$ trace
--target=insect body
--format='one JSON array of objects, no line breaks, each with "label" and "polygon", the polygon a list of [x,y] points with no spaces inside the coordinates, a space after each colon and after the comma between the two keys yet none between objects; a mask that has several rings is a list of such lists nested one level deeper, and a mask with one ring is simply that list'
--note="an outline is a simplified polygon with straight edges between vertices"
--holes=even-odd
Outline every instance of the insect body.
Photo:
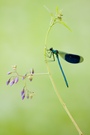
[{"label": "insect body", "polygon": [[83,57],[80,56],[75,54],[71,54],[64,52],[56,50],[55,50],[52,48],[51,48],[48,50],[50,59],[53,55],[53,59],[55,62],[55,56],[56,56],[58,63],[59,66],[65,81],[67,87],[69,87],[68,82],[65,75],[60,62],[59,55],[65,60],[70,63],[75,64],[82,62],[84,60]]}]

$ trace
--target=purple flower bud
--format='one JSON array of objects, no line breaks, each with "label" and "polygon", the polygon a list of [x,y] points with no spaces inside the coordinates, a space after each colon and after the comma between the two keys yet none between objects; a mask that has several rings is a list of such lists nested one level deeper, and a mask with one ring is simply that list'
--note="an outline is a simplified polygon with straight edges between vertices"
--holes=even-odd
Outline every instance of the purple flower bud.
[{"label": "purple flower bud", "polygon": [[15,79],[15,83],[16,83],[20,80],[19,79],[17,76]]},{"label": "purple flower bud", "polygon": [[25,89],[23,87],[23,90],[21,92],[21,96],[25,94]]},{"label": "purple flower bud", "polygon": [[10,79],[6,82],[7,86],[10,82]]},{"label": "purple flower bud", "polygon": [[23,87],[23,91],[22,89],[21,93],[22,101],[25,97],[25,89]]},{"label": "purple flower bud", "polygon": [[12,74],[11,70],[10,72],[6,73],[9,75]]},{"label": "purple flower bud", "polygon": [[25,96],[24,94],[22,97],[22,101],[25,97]]},{"label": "purple flower bud", "polygon": [[9,85],[11,86],[15,83],[15,79],[14,79],[10,81]]}]

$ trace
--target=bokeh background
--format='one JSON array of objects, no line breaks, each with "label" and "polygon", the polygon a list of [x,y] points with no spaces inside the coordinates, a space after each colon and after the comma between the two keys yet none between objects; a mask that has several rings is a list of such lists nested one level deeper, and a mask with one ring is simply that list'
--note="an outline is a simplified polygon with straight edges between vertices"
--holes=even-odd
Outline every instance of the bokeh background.
[{"label": "bokeh background", "polygon": [[57,61],[55,62],[49,63],[50,68],[55,82],[59,92],[64,101],[75,120],[84,134],[85,135],[90,135],[90,59],[90,21],[90,0],[62,0],[47,0],[49,1],[41,0],[0,0],[0,135],[49,135],[65,135],[69,134],[78,135],[78,133],[60,103],[54,91],[50,81],[48,75],[39,76],[35,76],[32,82],[27,81],[27,85],[30,90],[35,92],[33,99],[28,99],[22,100],[20,94],[24,84],[22,80],[19,81],[17,85],[10,86],[6,86],[6,82],[9,77],[6,73],[11,70],[12,65],[18,65],[18,72],[23,75],[33,67],[36,73],[46,73],[47,71],[44,59],[44,43],[46,32],[49,26],[50,19],[50,15],[44,7],[45,4],[54,14],[56,6],[63,10],[63,19],[72,30],[71,32],[63,26],[59,24],[55,25],[52,29],[49,35],[48,40],[48,47],[53,47],[60,50],[67,52],[79,54],[84,57],[84,62],[80,64],[74,65],[68,63],[61,59],[61,62],[69,83],[69,88],[66,87],[61,73],[58,66]]}]

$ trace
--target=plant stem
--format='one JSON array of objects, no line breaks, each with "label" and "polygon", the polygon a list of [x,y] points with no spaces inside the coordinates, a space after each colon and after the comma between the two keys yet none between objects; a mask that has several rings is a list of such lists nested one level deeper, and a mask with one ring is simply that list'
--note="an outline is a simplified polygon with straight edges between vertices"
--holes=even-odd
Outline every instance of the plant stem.
[{"label": "plant stem", "polygon": [[67,107],[61,97],[58,91],[53,79],[51,73],[48,63],[46,56],[47,42],[48,35],[51,29],[54,24],[54,21],[50,26],[47,32],[45,39],[45,58],[47,70],[49,74],[49,77],[55,92],[57,97],[58,97],[59,100],[64,109],[71,120],[77,131],[78,131],[79,135],[84,135],[81,131],[74,119],[70,113]]},{"label": "plant stem", "polygon": [[49,73],[49,77],[55,92],[61,104],[68,115],[75,127],[79,134],[79,135],[83,135],[83,134],[77,124],[72,116],[69,111],[67,107],[61,97],[57,89],[51,74],[50,69],[48,65],[48,63],[46,63],[47,69]]}]

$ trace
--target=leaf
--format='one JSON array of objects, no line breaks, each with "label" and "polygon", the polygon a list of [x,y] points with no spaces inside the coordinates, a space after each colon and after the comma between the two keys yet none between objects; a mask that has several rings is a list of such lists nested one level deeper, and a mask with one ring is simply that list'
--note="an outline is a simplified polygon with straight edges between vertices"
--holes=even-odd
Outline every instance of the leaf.
[{"label": "leaf", "polygon": [[55,16],[53,14],[48,7],[44,5],[44,8],[50,13],[51,17]]},{"label": "leaf", "polygon": [[59,9],[57,5],[56,7],[56,13],[58,14],[59,13]]},{"label": "leaf", "polygon": [[72,32],[71,28],[63,21],[60,21],[60,23],[66,27],[66,28]]}]

